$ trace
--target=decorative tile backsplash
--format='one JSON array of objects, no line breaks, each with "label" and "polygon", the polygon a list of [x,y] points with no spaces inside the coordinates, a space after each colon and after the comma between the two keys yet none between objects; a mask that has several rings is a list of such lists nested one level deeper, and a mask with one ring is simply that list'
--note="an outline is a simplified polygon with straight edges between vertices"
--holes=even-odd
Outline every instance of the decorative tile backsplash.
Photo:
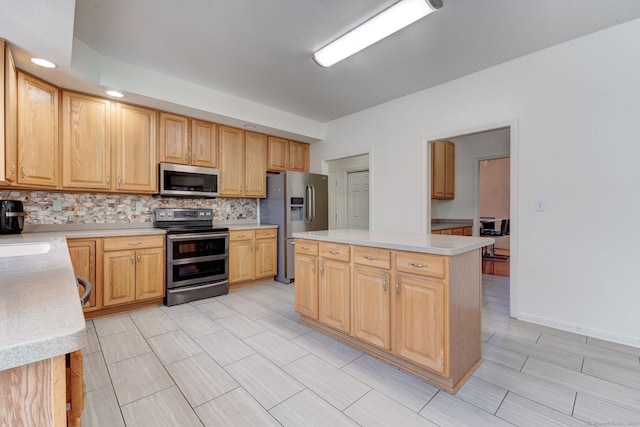
[{"label": "decorative tile backsplash", "polygon": [[[78,224],[137,223],[152,222],[153,208],[213,208],[215,221],[229,221],[257,219],[257,199],[228,199],[224,198],[210,199],[173,198],[143,195],[111,194],[77,193],[64,193],[37,191],[22,191],[0,190],[0,199],[21,200],[25,208],[25,224]],[[53,204],[55,199],[62,199],[62,211],[53,211]],[[141,202],[141,206],[137,206],[137,202]],[[141,207],[140,211],[135,209]]]}]

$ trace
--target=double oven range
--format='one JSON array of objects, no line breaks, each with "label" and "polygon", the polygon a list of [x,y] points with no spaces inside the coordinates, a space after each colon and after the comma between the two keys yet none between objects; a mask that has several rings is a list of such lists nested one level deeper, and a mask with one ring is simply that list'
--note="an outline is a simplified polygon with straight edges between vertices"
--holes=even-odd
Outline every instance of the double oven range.
[{"label": "double oven range", "polygon": [[227,294],[229,289],[228,278],[228,228],[213,227],[213,209],[173,209],[159,208],[154,210],[154,227],[163,229],[167,231],[166,242],[167,251],[166,258],[166,290],[165,305],[170,306],[206,298]]}]

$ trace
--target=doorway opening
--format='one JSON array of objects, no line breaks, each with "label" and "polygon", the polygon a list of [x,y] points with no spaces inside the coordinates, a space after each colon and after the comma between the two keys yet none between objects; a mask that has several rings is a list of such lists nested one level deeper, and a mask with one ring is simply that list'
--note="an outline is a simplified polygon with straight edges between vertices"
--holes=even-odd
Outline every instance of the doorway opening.
[{"label": "doorway opening", "polygon": [[329,229],[353,228],[360,229],[369,229],[370,223],[369,209],[370,205],[370,186],[369,153],[330,160],[326,162],[329,188]]}]

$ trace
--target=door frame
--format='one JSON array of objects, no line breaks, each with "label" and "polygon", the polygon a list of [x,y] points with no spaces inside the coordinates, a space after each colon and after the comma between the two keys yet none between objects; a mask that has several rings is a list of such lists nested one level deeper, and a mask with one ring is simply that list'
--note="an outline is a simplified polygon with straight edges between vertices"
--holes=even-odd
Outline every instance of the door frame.
[{"label": "door frame", "polygon": [[[346,228],[348,228],[349,222],[348,215],[349,217],[349,202],[350,194],[349,179],[349,175],[353,173],[367,172],[369,174],[368,179],[368,183],[370,187],[370,173],[368,169],[358,168],[349,168],[345,171],[346,177],[345,181],[346,187],[346,194],[343,201],[343,207],[346,212]],[[370,207],[369,205],[367,214],[370,215]],[[370,188],[369,191],[370,194]]]},{"label": "door frame", "polygon": [[[430,134],[423,138],[422,191],[422,210],[425,221],[423,225],[423,233],[431,233],[431,143],[439,140],[459,137],[471,134],[485,132],[502,128],[509,128],[510,164],[510,216],[511,220],[510,229],[510,315],[517,318],[519,313],[518,306],[519,260],[519,233],[520,225],[518,208],[519,204],[519,159],[518,118],[514,117],[503,121],[490,123],[470,128],[455,128]],[[474,173],[476,181],[474,195],[474,217],[478,215],[479,196],[478,169]],[[474,232],[479,226],[474,218]],[[477,161],[475,168],[478,168]]]}]

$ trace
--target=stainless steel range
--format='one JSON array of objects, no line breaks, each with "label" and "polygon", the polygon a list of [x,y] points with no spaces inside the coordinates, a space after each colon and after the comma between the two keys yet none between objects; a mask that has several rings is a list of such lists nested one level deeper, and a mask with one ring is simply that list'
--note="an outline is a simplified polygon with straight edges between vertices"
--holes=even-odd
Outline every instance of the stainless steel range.
[{"label": "stainless steel range", "polygon": [[165,305],[170,306],[196,300],[222,295],[228,293],[228,228],[213,227],[213,211],[209,209],[173,209],[159,208],[154,210],[154,227],[167,230],[166,283],[167,290],[165,300]]}]

